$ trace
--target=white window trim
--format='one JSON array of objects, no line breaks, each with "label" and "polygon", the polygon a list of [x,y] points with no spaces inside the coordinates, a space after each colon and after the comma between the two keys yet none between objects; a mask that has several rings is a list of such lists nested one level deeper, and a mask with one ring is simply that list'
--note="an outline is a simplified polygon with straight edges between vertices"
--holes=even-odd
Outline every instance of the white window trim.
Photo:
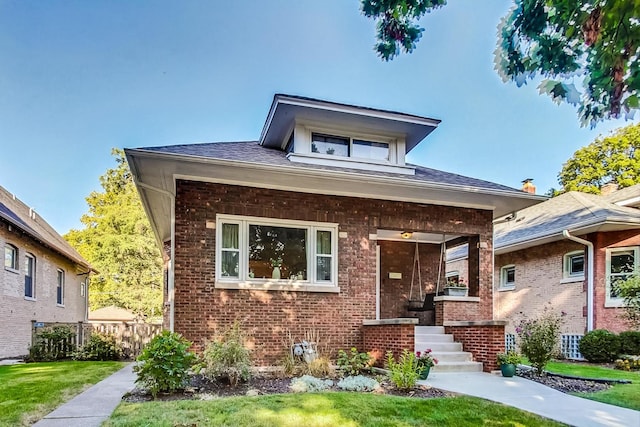
[{"label": "white window trim", "polygon": [[515,274],[515,264],[509,264],[511,265],[506,265],[501,267],[500,270],[500,276],[499,291],[503,291],[516,289],[515,288],[515,282],[507,284],[506,281],[506,271],[509,269],[513,268],[514,270],[514,276]]},{"label": "white window trim", "polygon": [[[288,220],[260,217],[219,214],[216,217],[216,251],[215,274],[215,287],[223,289],[250,289],[316,292],[339,292],[338,281],[338,224],[293,220]],[[307,229],[307,280],[257,278],[249,278],[249,273],[248,238],[249,224],[257,224],[271,226],[278,226]],[[239,264],[239,277],[223,277],[221,270],[222,263],[217,261],[221,259],[222,247],[222,223],[230,223],[239,224],[239,239],[240,245]],[[316,279],[316,259],[318,255],[327,256],[316,253],[316,231],[331,231],[332,245],[331,281],[320,281]]]},{"label": "white window trim", "polygon": [[606,251],[605,283],[605,307],[624,307],[624,299],[619,297],[613,298],[610,297],[610,282],[611,254],[616,252],[633,251],[635,264],[634,265],[634,274],[640,273],[640,247],[636,246],[631,246],[627,247],[621,247],[607,248]]},{"label": "white window trim", "polygon": [[3,257],[7,255],[5,253],[7,248],[9,248],[13,249],[13,267],[9,267],[5,265],[4,266],[4,261],[3,259],[3,263],[5,270],[14,273],[19,274],[19,252],[18,247],[8,242],[4,244],[4,248]]},{"label": "white window trim", "polygon": [[[349,156],[341,156],[327,155],[331,158],[341,157],[344,159],[349,159],[357,161],[371,163],[375,164],[394,165],[398,164],[397,143],[396,139],[379,135],[355,132],[336,129],[312,126],[307,126],[309,142],[309,150],[312,155],[328,156],[321,153],[315,153],[311,151],[311,145],[313,142],[313,134],[318,134],[347,139],[349,142],[348,150],[350,154]],[[364,157],[357,157],[350,155],[353,151],[353,140],[361,140],[386,144],[388,147],[389,156],[387,160]]]},{"label": "white window trim", "polygon": [[570,274],[570,261],[572,257],[578,255],[582,255],[584,260],[584,264],[586,267],[586,258],[584,250],[577,250],[564,254],[563,259],[563,278],[560,283],[569,283],[581,281],[585,280],[584,268],[582,273],[576,274]]},{"label": "white window trim", "polygon": [[[65,303],[65,287],[66,276],[65,271],[61,269],[57,269],[56,272],[56,306],[59,307],[65,307],[64,303]],[[61,303],[58,303],[57,297],[57,293],[58,281],[60,276],[59,273],[62,273],[61,278],[62,276],[61,291]]]},{"label": "white window trim", "polygon": [[[24,296],[25,301],[26,300],[33,301],[37,301],[36,282],[36,267],[37,269],[36,260],[36,256],[31,253],[25,253],[25,258],[29,258],[32,260],[32,296]],[[25,260],[25,269],[26,267],[26,259]],[[26,276],[26,270],[25,272],[25,278]]]}]

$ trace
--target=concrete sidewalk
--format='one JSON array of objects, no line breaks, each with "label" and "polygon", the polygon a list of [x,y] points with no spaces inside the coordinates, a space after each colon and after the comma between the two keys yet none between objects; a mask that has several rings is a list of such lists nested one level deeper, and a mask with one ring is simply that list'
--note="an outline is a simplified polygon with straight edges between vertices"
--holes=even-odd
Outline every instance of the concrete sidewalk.
[{"label": "concrete sidewalk", "polygon": [[640,426],[640,412],[572,396],[558,391],[521,377],[504,378],[498,375],[479,372],[467,373],[430,373],[428,380],[418,382],[448,391],[479,397],[514,407],[574,426],[584,427],[593,426],[614,426],[627,427]]},{"label": "concrete sidewalk", "polygon": [[121,400],[124,394],[133,389],[136,375],[133,371],[134,364],[130,363],[122,369],[86,390],[50,413],[41,420],[34,424],[34,427],[99,427],[104,420],[108,419]]}]

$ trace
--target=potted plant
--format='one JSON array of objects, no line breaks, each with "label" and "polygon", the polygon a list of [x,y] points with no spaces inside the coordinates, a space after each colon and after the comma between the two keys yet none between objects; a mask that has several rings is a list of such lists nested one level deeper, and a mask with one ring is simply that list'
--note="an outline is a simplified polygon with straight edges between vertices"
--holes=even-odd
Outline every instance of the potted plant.
[{"label": "potted plant", "polygon": [[521,356],[516,352],[511,350],[506,353],[500,353],[496,356],[501,370],[502,376],[507,377],[513,377],[516,372],[517,365],[521,363]]},{"label": "potted plant", "polygon": [[432,349],[428,349],[423,352],[418,351],[416,353],[417,367],[420,380],[426,380],[429,374],[431,367],[438,363],[438,360],[431,355]]},{"label": "potted plant", "polygon": [[459,280],[449,279],[445,285],[444,290],[444,294],[448,296],[467,296],[468,288],[466,284],[464,283],[462,279]]}]

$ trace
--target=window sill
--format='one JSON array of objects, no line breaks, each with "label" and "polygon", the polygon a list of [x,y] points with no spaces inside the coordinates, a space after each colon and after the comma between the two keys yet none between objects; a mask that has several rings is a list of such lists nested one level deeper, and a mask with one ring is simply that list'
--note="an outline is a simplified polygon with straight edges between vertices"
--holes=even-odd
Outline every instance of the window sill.
[{"label": "window sill", "polygon": [[60,304],[56,303],[56,307],[63,308],[65,308],[65,305],[64,304]]},{"label": "window sill", "polygon": [[513,286],[501,286],[498,288],[498,292],[501,292],[514,291],[516,287],[514,286],[516,285],[511,285]]},{"label": "window sill", "polygon": [[574,277],[569,277],[565,278],[560,281],[561,284],[570,283],[580,282],[584,282],[585,278],[584,276],[578,276]]},{"label": "window sill", "polygon": [[34,301],[35,303],[36,299],[37,298],[32,297],[25,296],[24,299],[24,300],[29,301]]},{"label": "window sill", "polygon": [[281,291],[311,292],[340,293],[340,287],[329,285],[307,284],[301,283],[293,283],[286,281],[278,281],[277,280],[259,283],[247,282],[234,282],[216,281],[214,287],[218,289],[243,290]]},{"label": "window sill", "polygon": [[11,272],[9,273],[19,274],[19,270],[4,266],[6,267],[4,267],[5,271]]},{"label": "window sill", "polygon": [[617,300],[615,299],[607,299],[605,302],[604,307],[607,308],[623,308],[625,307],[624,302],[622,299]]}]

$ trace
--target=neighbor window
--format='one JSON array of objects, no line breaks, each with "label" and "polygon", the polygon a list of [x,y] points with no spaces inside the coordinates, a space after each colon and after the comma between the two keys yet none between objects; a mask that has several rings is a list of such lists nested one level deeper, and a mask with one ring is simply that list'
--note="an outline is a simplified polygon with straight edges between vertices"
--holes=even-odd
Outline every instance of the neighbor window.
[{"label": "neighbor window", "polygon": [[334,285],[336,281],[335,255],[336,251],[337,225],[333,224],[276,220],[261,218],[219,215],[217,221],[217,248],[216,277],[222,281],[276,280],[280,283],[308,283]]},{"label": "neighbor window", "polygon": [[389,160],[389,143],[360,139],[316,133],[312,133],[312,152],[316,153],[347,157],[369,159],[381,161],[385,161]]},{"label": "neighbor window", "polygon": [[564,260],[563,274],[564,278],[577,278],[584,277],[585,260],[584,251],[576,251],[565,254],[563,258]]},{"label": "neighbor window", "polygon": [[505,288],[513,288],[515,285],[515,265],[509,265],[501,268],[500,281],[500,287]]},{"label": "neighbor window", "polygon": [[27,298],[36,298],[35,289],[35,257],[30,254],[25,254],[24,275],[24,280],[25,284],[24,291],[24,296]]},{"label": "neighbor window", "polygon": [[611,248],[606,250],[607,273],[606,288],[606,303],[613,305],[618,305],[622,304],[622,299],[620,295],[619,284],[639,272],[639,247],[626,247],[624,248]]},{"label": "neighbor window", "polygon": [[63,270],[58,269],[57,272],[57,290],[56,303],[59,305],[64,305],[64,295],[65,279],[65,275]]},{"label": "neighbor window", "polygon": [[10,269],[17,270],[18,266],[17,259],[18,249],[14,246],[6,243],[5,248],[5,259],[4,263],[5,267]]}]

